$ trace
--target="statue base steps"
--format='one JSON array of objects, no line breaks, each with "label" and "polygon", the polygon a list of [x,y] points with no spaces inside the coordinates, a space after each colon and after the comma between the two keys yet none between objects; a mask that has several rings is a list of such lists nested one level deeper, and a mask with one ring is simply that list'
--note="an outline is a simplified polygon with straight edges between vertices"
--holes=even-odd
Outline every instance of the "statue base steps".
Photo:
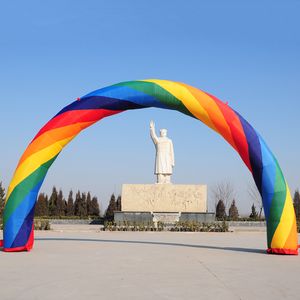
[{"label": "statue base steps", "polygon": [[175,226],[176,222],[193,222],[206,223],[210,223],[215,221],[215,213],[196,213],[182,212],[184,213],[176,212],[138,212],[130,211],[132,212],[115,211],[114,214],[114,221],[118,224],[122,225],[123,224],[144,224],[144,225],[152,223],[156,224],[159,222],[163,223],[167,227]]}]

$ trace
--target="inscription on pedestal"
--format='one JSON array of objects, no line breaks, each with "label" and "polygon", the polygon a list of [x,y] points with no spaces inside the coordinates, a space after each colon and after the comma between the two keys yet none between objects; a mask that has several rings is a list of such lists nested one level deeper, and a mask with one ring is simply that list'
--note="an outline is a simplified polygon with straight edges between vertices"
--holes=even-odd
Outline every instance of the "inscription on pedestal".
[{"label": "inscription on pedestal", "polygon": [[153,220],[154,224],[158,224],[156,223],[160,222],[166,225],[175,225],[177,221],[178,223],[180,218],[181,213],[180,212],[176,213],[164,212],[165,213],[161,212],[155,213],[154,211],[153,216]]},{"label": "inscription on pedestal", "polygon": [[157,212],[207,212],[207,185],[186,185],[164,184],[124,184],[122,187],[122,211],[135,211],[140,212],[144,211]]}]

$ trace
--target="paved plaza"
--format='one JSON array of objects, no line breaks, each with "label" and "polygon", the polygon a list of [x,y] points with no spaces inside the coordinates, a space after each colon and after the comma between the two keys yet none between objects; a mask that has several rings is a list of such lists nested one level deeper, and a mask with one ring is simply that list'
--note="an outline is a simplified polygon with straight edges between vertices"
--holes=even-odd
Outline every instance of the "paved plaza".
[{"label": "paved plaza", "polygon": [[227,233],[121,232],[99,232],[96,226],[88,226],[84,225],[66,226],[53,226],[54,230],[37,232],[34,250],[28,253],[8,253],[0,252],[0,299],[124,299],[137,300],[148,299],[294,299],[299,299],[300,291],[299,279],[300,273],[300,258],[293,256],[277,256],[265,254],[266,240],[265,232],[249,232],[239,231]]}]

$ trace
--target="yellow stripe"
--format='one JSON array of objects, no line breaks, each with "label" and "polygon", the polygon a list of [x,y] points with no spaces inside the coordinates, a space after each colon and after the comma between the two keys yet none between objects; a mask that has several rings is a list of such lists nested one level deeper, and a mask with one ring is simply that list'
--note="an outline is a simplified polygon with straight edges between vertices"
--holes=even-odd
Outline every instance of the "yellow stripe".
[{"label": "yellow stripe", "polygon": [[216,129],[216,133],[217,132],[222,136],[223,136],[225,140],[237,150],[230,128],[220,108],[214,100],[207,94],[201,90],[184,84],[178,83],[188,90],[190,90],[191,94],[199,101],[201,101],[203,107],[206,111],[211,121],[214,125]]},{"label": "yellow stripe", "polygon": [[199,102],[191,93],[188,89],[185,88],[181,85],[175,82],[164,80],[151,79],[149,80],[142,80],[145,81],[154,83],[158,85],[169,92],[169,93],[173,95],[178,99],[180,99],[187,109],[196,117],[209,127],[215,131],[218,132],[218,131],[211,120],[207,112]]},{"label": "yellow stripe", "polygon": [[32,141],[23,154],[19,162],[18,166],[30,156],[35,153],[51,145],[55,142],[66,139],[66,138],[71,137],[78,134],[81,130],[91,125],[93,123],[91,122],[81,122],[73,124],[62,127],[55,128],[47,131],[43,133],[38,137]]},{"label": "yellow stripe", "polygon": [[[271,246],[271,248],[284,248],[286,242],[289,236],[291,229],[293,225],[294,217],[295,217],[293,204],[288,185],[286,184],[286,190],[287,192],[286,199],[283,210],[279,225],[278,226],[276,230],[272,239]],[[297,240],[295,240],[294,250],[295,249],[297,248]]]},{"label": "yellow stripe", "polygon": [[11,193],[17,185],[21,182],[27,177],[41,166],[41,165],[49,160],[59,153],[65,145],[71,141],[76,135],[54,143],[48,147],[45,148],[35,153],[26,159],[16,170],[12,180],[9,187],[6,199],[8,199]]}]

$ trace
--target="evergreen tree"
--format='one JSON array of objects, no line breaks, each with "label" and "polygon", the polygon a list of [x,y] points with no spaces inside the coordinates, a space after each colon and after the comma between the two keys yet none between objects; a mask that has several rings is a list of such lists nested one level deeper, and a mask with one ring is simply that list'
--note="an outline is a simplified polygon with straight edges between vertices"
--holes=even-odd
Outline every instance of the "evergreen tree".
[{"label": "evergreen tree", "polygon": [[100,216],[100,210],[98,201],[97,197],[93,197],[91,203],[91,215],[94,216]]},{"label": "evergreen tree", "polygon": [[109,221],[113,221],[114,219],[114,211],[116,211],[116,201],[115,196],[116,195],[112,194],[108,207],[106,211],[105,218]]},{"label": "evergreen tree", "polygon": [[238,220],[239,215],[238,210],[235,203],[235,200],[233,200],[231,205],[229,209],[229,217],[230,219],[235,221]]},{"label": "evergreen tree", "polygon": [[215,203],[215,209],[221,199],[225,207],[225,210],[227,210],[229,205],[232,201],[232,199],[234,199],[236,193],[233,186],[230,182],[223,182],[216,184],[212,189],[213,199],[214,197]]},{"label": "evergreen tree", "polygon": [[90,216],[92,215],[92,204],[91,195],[89,191],[87,194],[86,203],[87,211],[87,215]]},{"label": "evergreen tree", "polygon": [[44,198],[45,204],[45,214],[43,215],[48,216],[49,216],[49,204],[48,195],[45,195],[45,200]]},{"label": "evergreen tree", "polygon": [[57,208],[58,193],[56,187],[54,186],[52,190],[52,193],[49,200],[49,215],[52,216],[57,216],[58,211]]},{"label": "evergreen tree", "polygon": [[121,211],[121,196],[119,195],[116,202],[116,209],[117,211]]},{"label": "evergreen tree", "polygon": [[300,221],[300,194],[298,189],[297,189],[294,194],[293,200],[295,212],[297,221]]},{"label": "evergreen tree", "polygon": [[262,198],[260,193],[257,187],[254,183],[254,182],[248,186],[248,193],[251,199],[258,205],[259,211],[258,215],[258,219],[261,220],[262,213],[263,207]]},{"label": "evergreen tree", "polygon": [[81,206],[80,217],[87,217],[87,198],[86,193],[82,193],[81,202]]},{"label": "evergreen tree", "polygon": [[3,214],[5,203],[5,190],[2,185],[2,182],[0,182],[0,219],[3,215]]},{"label": "evergreen tree", "polygon": [[38,197],[38,199],[35,208],[35,216],[48,216],[48,204],[47,197],[44,193],[40,193]]},{"label": "evergreen tree", "polygon": [[217,220],[225,220],[226,218],[226,212],[225,205],[223,201],[224,200],[219,200],[216,207],[216,216]]},{"label": "evergreen tree", "polygon": [[69,193],[67,205],[66,210],[66,215],[69,216],[74,216],[74,202],[73,197],[73,193],[72,189]]},{"label": "evergreen tree", "polygon": [[81,194],[79,190],[78,191],[77,193],[76,193],[74,205],[74,212],[75,216],[80,216],[80,212],[81,198]]},{"label": "evergreen tree", "polygon": [[86,217],[87,215],[86,198],[86,194],[84,193],[81,194],[79,190],[76,195],[74,206],[75,208],[75,215],[80,217],[81,218]]},{"label": "evergreen tree", "polygon": [[65,214],[66,208],[66,204],[65,199],[64,199],[62,190],[60,189],[58,194],[57,201],[56,211],[56,215],[60,217],[60,216],[64,216]]},{"label": "evergreen tree", "polygon": [[250,218],[254,220],[257,220],[258,218],[258,214],[256,210],[256,208],[254,204],[254,202],[251,208],[251,213],[249,217]]}]

